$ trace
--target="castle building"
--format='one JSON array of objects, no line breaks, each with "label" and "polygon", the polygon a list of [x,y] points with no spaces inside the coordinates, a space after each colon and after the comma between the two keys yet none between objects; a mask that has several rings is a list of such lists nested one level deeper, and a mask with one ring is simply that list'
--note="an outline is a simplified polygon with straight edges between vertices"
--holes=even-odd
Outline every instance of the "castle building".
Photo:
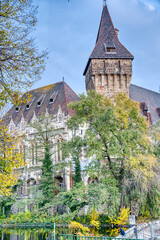
[{"label": "castle building", "polygon": [[95,90],[100,93],[108,97],[112,98],[113,95],[122,92],[126,93],[131,99],[140,103],[140,108],[143,115],[147,117],[149,124],[153,124],[160,120],[160,94],[156,92],[131,84],[132,72],[132,62],[134,58],[132,54],[122,45],[118,37],[119,30],[114,27],[107,5],[105,4],[103,8],[100,24],[97,37],[95,46],[90,56],[84,71],[86,90]]},{"label": "castle building", "polygon": [[[112,98],[113,94],[124,92],[134,100],[140,103],[140,107],[142,114],[146,116],[151,124],[155,123],[160,120],[160,94],[156,92],[131,84],[132,72],[132,62],[134,58],[132,54],[122,45],[118,37],[118,30],[114,26],[106,4],[105,3],[103,10],[97,37],[96,44],[89,58],[84,72],[86,88],[87,91],[94,89],[98,92],[108,97]],[[53,141],[54,145],[53,154],[52,156],[53,164],[60,161],[65,161],[60,151],[59,145],[61,141],[71,139],[73,133],[67,129],[66,124],[67,119],[75,113],[66,105],[70,102],[79,100],[79,98],[73,90],[64,82],[60,82],[30,91],[31,101],[18,107],[13,106],[4,117],[4,119],[10,130],[15,129],[24,133],[25,137],[28,140],[22,142],[20,148],[23,148],[25,155],[26,167],[21,169],[21,179],[23,180],[23,184],[19,187],[19,198],[29,197],[29,193],[28,188],[33,185],[39,184],[41,173],[41,168],[40,164],[37,160],[38,156],[36,139],[30,123],[35,121],[43,112],[47,116],[52,116],[52,124],[55,130],[51,140]],[[59,185],[69,190],[72,185],[72,181],[69,168],[68,170],[67,167],[65,173],[58,173],[54,176],[57,180]],[[82,172],[82,176],[84,183],[91,182],[92,180]],[[76,130],[76,134],[83,137],[85,127]],[[82,167],[86,164],[82,158]]]}]

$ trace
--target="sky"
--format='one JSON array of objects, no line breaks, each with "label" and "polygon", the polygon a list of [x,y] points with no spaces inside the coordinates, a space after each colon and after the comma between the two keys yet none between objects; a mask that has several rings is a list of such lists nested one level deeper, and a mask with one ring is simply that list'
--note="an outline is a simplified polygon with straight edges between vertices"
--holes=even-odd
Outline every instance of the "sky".
[{"label": "sky", "polygon": [[[34,4],[39,5],[38,19],[37,28],[34,34],[36,38],[37,45],[40,51],[46,49],[49,51],[49,58],[48,58],[45,71],[42,76],[41,80],[36,83],[32,88],[36,88],[61,81],[64,80],[77,94],[85,92],[85,80],[83,73],[89,57],[95,45],[96,38],[100,22],[103,6],[103,0],[33,0]],[[107,0],[109,11],[115,27],[119,29],[119,38],[122,44],[134,55],[132,83],[139,86],[158,92],[160,87],[160,0]]]}]

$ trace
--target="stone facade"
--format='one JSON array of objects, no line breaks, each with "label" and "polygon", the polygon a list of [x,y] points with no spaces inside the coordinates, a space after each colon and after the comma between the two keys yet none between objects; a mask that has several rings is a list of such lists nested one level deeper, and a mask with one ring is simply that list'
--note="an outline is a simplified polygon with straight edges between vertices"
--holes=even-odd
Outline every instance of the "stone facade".
[{"label": "stone facade", "polygon": [[131,80],[132,74],[132,60],[130,59],[92,59],[90,63],[85,76],[86,90],[89,91],[94,89],[98,92],[101,93],[107,97],[111,97],[115,94],[122,92],[126,93],[129,97],[129,88]]}]

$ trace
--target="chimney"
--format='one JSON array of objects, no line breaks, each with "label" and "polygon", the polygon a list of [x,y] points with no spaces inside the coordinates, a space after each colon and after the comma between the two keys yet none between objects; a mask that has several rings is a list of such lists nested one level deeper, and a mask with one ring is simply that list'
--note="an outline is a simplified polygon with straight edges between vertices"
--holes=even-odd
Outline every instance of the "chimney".
[{"label": "chimney", "polygon": [[115,30],[115,31],[117,35],[118,38],[119,35],[119,31],[116,27]]}]

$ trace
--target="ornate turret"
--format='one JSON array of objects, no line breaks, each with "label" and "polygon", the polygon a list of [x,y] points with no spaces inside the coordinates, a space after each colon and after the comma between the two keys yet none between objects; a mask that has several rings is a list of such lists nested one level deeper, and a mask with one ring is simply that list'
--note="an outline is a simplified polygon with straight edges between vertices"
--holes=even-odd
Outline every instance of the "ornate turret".
[{"label": "ornate turret", "polygon": [[134,58],[132,54],[121,44],[118,38],[118,29],[115,29],[112,21],[106,4],[105,3],[103,10],[99,29],[97,37],[96,44],[90,56],[86,67],[84,73],[85,77],[86,91],[94,89],[98,92],[100,92],[105,95],[109,97],[119,92],[126,92],[129,96],[129,88],[131,80],[132,74],[132,61]]}]

